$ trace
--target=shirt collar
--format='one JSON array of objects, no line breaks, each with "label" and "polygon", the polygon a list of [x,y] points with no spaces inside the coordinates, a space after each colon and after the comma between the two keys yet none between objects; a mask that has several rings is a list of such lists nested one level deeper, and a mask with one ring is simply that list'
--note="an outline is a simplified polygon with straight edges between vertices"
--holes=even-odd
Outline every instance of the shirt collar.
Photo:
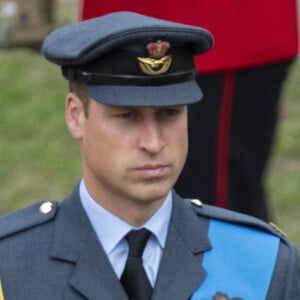
[{"label": "shirt collar", "polygon": [[[105,209],[91,197],[87,190],[83,180],[81,180],[79,191],[82,204],[84,209],[97,236],[103,247],[105,252],[109,254],[129,231],[133,229],[137,229],[111,213]],[[161,248],[164,248],[166,240],[172,209],[172,194],[170,190],[163,204],[149,220],[144,224],[141,227],[148,229],[156,238]]]}]

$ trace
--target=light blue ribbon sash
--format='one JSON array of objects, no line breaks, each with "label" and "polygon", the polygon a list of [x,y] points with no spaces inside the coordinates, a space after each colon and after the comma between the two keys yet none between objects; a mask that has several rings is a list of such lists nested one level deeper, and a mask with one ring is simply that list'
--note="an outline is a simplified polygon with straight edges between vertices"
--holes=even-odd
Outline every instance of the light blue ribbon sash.
[{"label": "light blue ribbon sash", "polygon": [[279,238],[265,232],[251,228],[221,221],[215,220],[210,221],[209,236],[213,249],[205,253],[202,266],[207,270],[207,275],[204,281],[201,285],[194,293],[191,300],[212,300],[214,296],[217,292],[226,294],[230,299],[236,297],[245,300],[265,300],[267,295],[277,257],[279,242]]}]

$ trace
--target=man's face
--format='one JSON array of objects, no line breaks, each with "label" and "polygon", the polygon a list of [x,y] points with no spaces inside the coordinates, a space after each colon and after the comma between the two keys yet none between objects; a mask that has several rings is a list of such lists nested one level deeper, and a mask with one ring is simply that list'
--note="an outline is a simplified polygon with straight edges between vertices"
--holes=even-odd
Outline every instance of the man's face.
[{"label": "man's face", "polygon": [[187,106],[165,107],[120,107],[108,106],[91,100],[87,119],[83,113],[73,113],[78,119],[78,126],[75,136],[69,126],[71,134],[81,142],[81,148],[84,179],[89,191],[96,200],[103,204],[103,201],[117,202],[124,201],[141,205],[149,204],[157,200],[163,200],[176,181],[183,167],[187,153]]}]

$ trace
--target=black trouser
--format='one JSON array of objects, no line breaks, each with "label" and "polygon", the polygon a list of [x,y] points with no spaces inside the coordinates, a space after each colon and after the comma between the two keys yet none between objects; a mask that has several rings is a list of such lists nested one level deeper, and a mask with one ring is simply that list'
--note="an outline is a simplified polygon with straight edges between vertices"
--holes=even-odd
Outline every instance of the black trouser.
[{"label": "black trouser", "polygon": [[287,61],[279,63],[239,71],[207,75],[199,75],[197,79],[204,94],[203,100],[196,104],[189,107],[189,135],[190,143],[189,154],[185,168],[175,187],[178,193],[185,197],[196,197],[209,204],[213,204],[253,215],[266,220],[270,218],[264,187],[264,176],[274,136],[278,115],[280,92],[291,61]]}]

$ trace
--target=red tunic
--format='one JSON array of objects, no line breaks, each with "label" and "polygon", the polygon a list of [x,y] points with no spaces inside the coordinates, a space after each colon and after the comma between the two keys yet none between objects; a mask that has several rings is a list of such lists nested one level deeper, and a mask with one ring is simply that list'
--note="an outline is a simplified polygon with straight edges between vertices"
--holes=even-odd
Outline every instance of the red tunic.
[{"label": "red tunic", "polygon": [[196,58],[198,69],[203,73],[233,70],[275,62],[291,58],[297,54],[298,50],[297,17],[296,0],[254,0],[250,1],[240,0],[189,0],[176,5],[177,0],[169,1],[160,1],[154,0],[146,3],[140,0],[120,0],[116,1],[82,0],[82,7],[79,18],[86,19],[115,11],[128,10],[159,18],[205,27],[215,36],[215,47],[207,53]]}]

